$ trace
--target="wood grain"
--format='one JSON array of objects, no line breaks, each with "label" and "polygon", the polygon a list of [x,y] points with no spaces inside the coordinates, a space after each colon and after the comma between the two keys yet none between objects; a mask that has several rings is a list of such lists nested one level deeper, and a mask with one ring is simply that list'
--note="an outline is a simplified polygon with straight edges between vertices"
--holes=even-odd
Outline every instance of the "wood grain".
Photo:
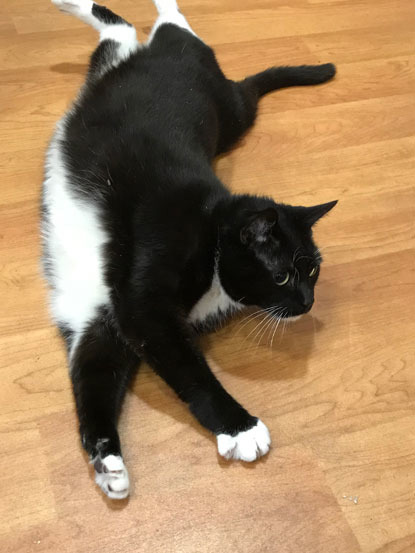
[{"label": "wood grain", "polygon": [[[5,552],[208,553],[219,551],[287,553],[412,553],[415,549],[415,361],[413,312],[415,307],[415,92],[415,5],[413,0],[181,0],[179,5],[198,34],[215,47],[220,63],[230,78],[238,79],[273,64],[336,62],[339,74],[334,81],[317,88],[283,90],[262,100],[257,125],[236,150],[215,162],[219,177],[235,190],[271,195],[281,201],[304,204],[339,199],[338,207],[317,227],[316,236],[326,260],[317,290],[317,302],[310,315],[277,334],[271,347],[268,333],[257,334],[259,318],[244,326],[239,319],[203,341],[203,346],[221,381],[247,408],[266,422],[274,438],[271,454],[255,465],[230,464],[218,458],[213,437],[199,427],[168,387],[144,365],[127,398],[120,425],[126,461],[135,487],[129,500],[113,504],[99,493],[80,447],[64,349],[48,317],[46,291],[39,272],[38,203],[46,145],[56,120],[77,92],[96,38],[93,32],[77,20],[62,16],[47,0],[17,0],[0,6],[0,126],[1,216],[0,425],[3,446],[0,461],[0,549]],[[151,0],[112,0],[110,6],[135,24],[142,40],[156,17]]]}]

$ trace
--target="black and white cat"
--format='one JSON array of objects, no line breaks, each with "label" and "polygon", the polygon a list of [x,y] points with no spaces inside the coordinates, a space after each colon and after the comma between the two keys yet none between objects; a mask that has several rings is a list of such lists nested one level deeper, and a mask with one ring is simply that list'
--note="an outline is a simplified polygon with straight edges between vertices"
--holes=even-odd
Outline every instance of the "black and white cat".
[{"label": "black and white cat", "polygon": [[267,427],[231,397],[213,375],[195,339],[199,330],[213,328],[218,321],[247,306],[257,306],[276,317],[295,317],[311,310],[321,259],[312,238],[312,225],[335,205],[336,201],[312,207],[296,207],[275,203],[271,198],[232,194],[216,177],[210,164],[216,155],[230,148],[254,122],[259,97],[281,87],[323,83],[335,75],[334,65],[271,68],[237,83],[224,77],[212,50],[197,37],[173,0],[155,0],[159,15],[146,45],[138,44],[134,27],[113,12],[88,0],[53,0],[60,10],[75,15],[99,31],[100,43],[92,55],[85,84],[74,104],[58,124],[48,150],[43,195],[44,270],[51,288],[52,314],[66,341],[82,442],[95,467],[97,483],[110,498],[126,498],[130,485],[121,452],[116,422],[128,384],[141,359],[146,360],[188,406],[200,423],[216,435],[220,455],[249,462],[268,452],[271,443]]}]

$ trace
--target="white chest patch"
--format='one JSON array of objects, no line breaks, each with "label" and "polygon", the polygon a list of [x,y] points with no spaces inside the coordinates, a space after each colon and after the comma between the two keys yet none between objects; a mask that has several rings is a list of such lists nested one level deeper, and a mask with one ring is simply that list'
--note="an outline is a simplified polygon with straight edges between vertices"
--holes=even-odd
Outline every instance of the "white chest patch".
[{"label": "white chest patch", "polygon": [[108,239],[100,223],[99,215],[95,207],[76,198],[72,193],[61,150],[61,141],[64,136],[63,124],[59,123],[54,137],[48,150],[46,166],[46,178],[44,184],[44,202],[48,213],[42,229],[46,245],[45,271],[52,289],[52,313],[57,323],[65,324],[74,332],[81,333],[90,320],[95,316],[98,307],[109,303],[109,291],[104,279],[104,271],[103,248]]},{"label": "white chest patch", "polygon": [[241,303],[235,301],[226,293],[221,284],[216,267],[210,288],[198,301],[194,306],[189,314],[188,318],[189,322],[202,324],[211,318],[220,318],[232,312],[238,311],[244,307]]}]

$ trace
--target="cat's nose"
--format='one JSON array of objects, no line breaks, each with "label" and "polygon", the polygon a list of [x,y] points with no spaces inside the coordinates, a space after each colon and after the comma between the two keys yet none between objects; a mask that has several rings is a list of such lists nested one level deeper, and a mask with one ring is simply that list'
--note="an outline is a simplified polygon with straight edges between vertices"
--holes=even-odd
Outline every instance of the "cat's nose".
[{"label": "cat's nose", "polygon": [[310,300],[304,300],[303,302],[303,306],[304,312],[306,312],[310,311],[314,302],[314,299]]}]

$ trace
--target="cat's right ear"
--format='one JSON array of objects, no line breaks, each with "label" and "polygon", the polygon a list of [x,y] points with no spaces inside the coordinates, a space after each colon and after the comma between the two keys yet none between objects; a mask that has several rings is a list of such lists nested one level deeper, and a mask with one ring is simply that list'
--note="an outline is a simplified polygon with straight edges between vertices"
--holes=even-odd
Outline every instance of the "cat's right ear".
[{"label": "cat's right ear", "polygon": [[301,219],[308,227],[312,227],[315,223],[325,215],[332,209],[333,209],[338,202],[337,200],[330,202],[309,207],[298,207],[297,212]]},{"label": "cat's right ear", "polygon": [[262,243],[266,241],[271,233],[277,221],[278,217],[277,211],[271,207],[258,212],[252,213],[248,216],[248,221],[240,231],[240,239],[242,243],[246,245],[254,243]]}]

